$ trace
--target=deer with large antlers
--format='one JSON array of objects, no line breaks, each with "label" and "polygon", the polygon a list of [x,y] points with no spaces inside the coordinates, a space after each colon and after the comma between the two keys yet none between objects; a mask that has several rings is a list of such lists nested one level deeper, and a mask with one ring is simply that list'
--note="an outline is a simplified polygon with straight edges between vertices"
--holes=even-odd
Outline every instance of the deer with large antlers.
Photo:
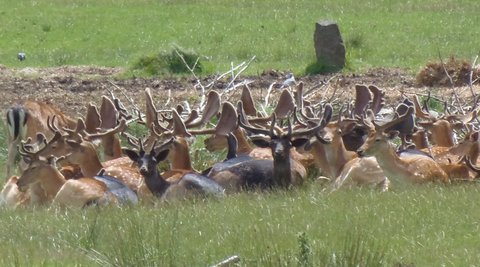
[{"label": "deer with large antlers", "polygon": [[214,181],[206,177],[193,172],[185,173],[177,180],[173,182],[167,181],[159,172],[157,168],[157,164],[165,160],[167,157],[172,140],[167,141],[158,147],[154,144],[148,153],[145,152],[141,139],[139,142],[138,152],[130,149],[123,149],[123,152],[136,163],[145,180],[145,183],[149,190],[156,196],[163,200],[167,201],[177,199],[182,199],[195,196],[213,196],[218,197],[224,195],[224,189]]},{"label": "deer with large antlers", "polygon": [[241,127],[252,133],[263,135],[252,138],[252,142],[259,147],[270,148],[273,156],[273,160],[251,160],[235,164],[216,173],[210,173],[209,177],[218,182],[228,190],[234,192],[244,189],[257,188],[268,188],[272,187],[289,188],[293,185],[301,185],[306,175],[306,169],[298,162],[292,159],[290,155],[290,149],[293,147],[300,147],[308,142],[308,137],[326,124],[324,121],[315,127],[306,129],[293,131],[289,118],[287,118],[288,125],[286,133],[282,128],[276,126],[276,114],[272,113],[270,127],[269,129],[252,126],[248,120],[242,115],[244,114],[242,102],[239,102],[238,111],[239,115],[238,122]]},{"label": "deer with large antlers", "polygon": [[[316,162],[317,166],[322,170],[323,174],[334,181],[332,189],[337,189],[343,186],[359,185],[376,186],[380,187],[382,191],[388,191],[390,182],[381,169],[375,157],[358,157],[357,153],[346,150],[342,137],[356,127],[356,121],[344,120],[339,113],[339,121],[331,122],[321,129],[316,134],[316,140],[311,145],[311,150]],[[332,109],[328,105],[325,109]]]},{"label": "deer with large antlers", "polygon": [[415,145],[423,151],[431,154],[432,156],[440,165],[448,175],[451,180],[458,179],[462,180],[471,178],[471,170],[464,159],[465,156],[472,156],[476,159],[478,156],[472,155],[471,149],[476,149],[475,141],[469,141],[470,138],[476,139],[476,134],[470,135],[472,131],[469,131],[464,139],[457,143],[456,137],[456,131],[466,127],[477,117],[478,111],[475,109],[468,113],[463,115],[449,115],[437,116],[423,110],[420,106],[419,101],[417,96],[414,97],[415,113],[422,120],[416,123],[423,128],[418,129],[414,139]]},{"label": "deer with large antlers", "polygon": [[19,178],[16,184],[20,192],[28,192],[31,205],[55,203],[61,206],[82,207],[94,203],[102,205],[112,203],[120,204],[129,203],[136,203],[138,200],[136,195],[131,189],[121,182],[109,176],[92,174],[92,176],[66,180],[64,176],[61,174],[56,165],[57,158],[51,156],[46,159],[39,156],[42,150],[39,150],[34,152],[28,151],[23,146],[20,150],[20,154],[28,159],[29,165]]},{"label": "deer with large antlers", "polygon": [[[45,134],[49,138],[53,136],[47,125],[47,119],[56,116],[59,127],[68,127],[73,128],[77,122],[72,119],[56,108],[46,103],[34,101],[25,101],[25,102],[10,108],[6,112],[6,120],[8,140],[8,154],[6,168],[7,177],[10,177],[14,171],[15,162],[15,158],[17,154],[17,147],[22,140],[26,140],[29,138],[34,139],[38,132]],[[21,163],[23,169],[26,165]]]},{"label": "deer with large antlers", "polygon": [[445,183],[449,182],[448,176],[442,168],[431,158],[425,155],[410,153],[398,156],[395,145],[390,141],[399,134],[397,131],[384,132],[388,129],[391,128],[396,124],[409,117],[414,111],[414,107],[408,107],[406,113],[391,121],[382,125],[378,125],[373,118],[362,120],[370,129],[367,140],[356,152],[361,156],[375,156],[380,166],[383,170],[387,177],[393,181],[407,183],[420,183],[438,181]]}]

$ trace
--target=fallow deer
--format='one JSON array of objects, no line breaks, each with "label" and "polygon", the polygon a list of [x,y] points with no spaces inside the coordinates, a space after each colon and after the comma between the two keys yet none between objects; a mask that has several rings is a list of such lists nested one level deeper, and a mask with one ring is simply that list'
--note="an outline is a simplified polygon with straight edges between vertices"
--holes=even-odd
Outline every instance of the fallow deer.
[{"label": "fallow deer", "polygon": [[162,145],[157,148],[153,144],[151,151],[149,153],[145,153],[142,142],[140,139],[138,152],[130,149],[123,149],[124,154],[131,158],[137,165],[141,173],[144,177],[146,185],[154,195],[165,201],[180,199],[197,196],[211,196],[220,197],[224,195],[224,189],[216,182],[206,177],[193,172],[184,174],[176,182],[170,182],[163,178],[161,174],[158,171],[157,164],[165,160],[170,150],[163,145]]},{"label": "fallow deer", "polygon": [[427,156],[419,154],[398,155],[395,145],[390,141],[398,135],[398,131],[384,132],[395,124],[400,122],[404,119],[408,118],[414,111],[414,107],[409,107],[406,113],[391,121],[381,126],[376,123],[373,118],[362,120],[370,129],[367,140],[359,149],[357,152],[360,156],[375,156],[381,168],[389,179],[398,183],[420,183],[438,181],[445,183],[449,182],[448,176],[442,168],[431,158]]},{"label": "fallow deer", "polygon": [[84,177],[77,179],[67,179],[61,174],[56,165],[57,158],[52,156],[46,159],[39,156],[43,150],[34,151],[36,152],[27,151],[23,145],[20,150],[20,154],[28,159],[29,165],[17,181],[18,190],[21,192],[28,192],[30,199],[30,204],[47,204],[52,202],[57,203],[62,206],[67,206],[82,207],[88,204],[96,202],[100,204],[113,203],[122,204],[128,202],[135,203],[138,201],[135,193],[123,183],[119,181],[114,181],[109,177],[101,177],[95,174],[89,177]]},{"label": "fallow deer", "polygon": [[322,170],[323,174],[334,181],[332,189],[337,189],[343,186],[350,185],[371,185],[380,187],[382,191],[387,191],[389,187],[390,182],[381,169],[375,157],[358,157],[357,153],[346,149],[342,138],[344,134],[348,134],[356,125],[356,121],[342,121],[342,117],[339,113],[339,119],[335,122],[331,122],[321,129],[316,134],[317,140],[313,142],[311,152],[314,156],[317,166]]},{"label": "fallow deer", "polygon": [[300,163],[292,159],[290,155],[290,149],[293,147],[299,147],[308,142],[308,137],[327,124],[324,120],[314,127],[293,132],[289,117],[288,120],[288,129],[286,133],[280,128],[275,126],[276,122],[276,117],[275,113],[272,114],[270,129],[261,128],[250,125],[246,118],[243,117],[244,112],[240,101],[239,110],[239,116],[238,121],[240,126],[253,133],[257,134],[261,134],[266,137],[259,137],[253,138],[252,142],[257,146],[270,148],[273,156],[273,160],[252,160],[239,163],[216,173],[210,173],[209,177],[225,187],[227,191],[236,192],[242,189],[279,187],[284,188],[302,184],[306,175],[306,170]]},{"label": "fallow deer", "polygon": [[[73,128],[77,122],[72,119],[53,106],[46,103],[34,101],[26,101],[21,104],[18,104],[8,109],[6,113],[6,120],[8,140],[8,152],[6,168],[7,177],[10,177],[14,171],[15,163],[15,158],[17,154],[17,147],[22,140],[26,140],[29,138],[34,138],[38,132],[44,133],[49,138],[54,135],[49,130],[47,123],[47,118],[55,116],[57,117],[58,125],[61,127],[68,127]],[[25,164],[22,164],[24,169]]]}]

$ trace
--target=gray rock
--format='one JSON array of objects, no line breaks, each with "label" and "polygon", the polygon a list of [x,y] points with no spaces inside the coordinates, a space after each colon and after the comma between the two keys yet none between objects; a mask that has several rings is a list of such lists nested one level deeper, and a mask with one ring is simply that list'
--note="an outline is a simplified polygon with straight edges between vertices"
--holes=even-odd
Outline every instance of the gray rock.
[{"label": "gray rock", "polygon": [[332,21],[325,20],[321,21],[317,21],[314,34],[314,43],[317,60],[318,63],[322,64],[325,68],[340,69],[345,66],[345,55],[346,53],[345,46],[342,39],[338,25]]}]

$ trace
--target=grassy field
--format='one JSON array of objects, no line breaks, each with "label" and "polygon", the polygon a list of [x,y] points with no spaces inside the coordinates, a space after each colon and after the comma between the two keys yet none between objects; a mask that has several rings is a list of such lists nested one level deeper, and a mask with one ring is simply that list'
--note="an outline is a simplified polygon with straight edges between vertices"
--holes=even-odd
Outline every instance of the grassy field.
[{"label": "grassy field", "polygon": [[[348,69],[355,72],[374,67],[401,67],[416,71],[429,60],[437,60],[440,54],[445,58],[451,55],[470,60],[479,53],[478,40],[480,2],[475,0],[462,0],[368,1],[341,0],[337,1],[316,1],[312,0],[294,1],[230,1],[208,0],[201,1],[139,0],[81,0],[25,1],[3,0],[0,15],[0,63],[10,67],[76,65],[93,65],[131,67],[139,58],[169,52],[174,44],[201,55],[206,64],[206,73],[227,71],[231,63],[235,65],[257,56],[247,73],[256,74],[265,69],[291,70],[301,75],[308,66],[314,62],[313,35],[315,22],[321,19],[330,19],[338,22],[347,47]],[[27,61],[17,62],[16,54],[23,50],[27,55]]]},{"label": "grassy field", "polygon": [[34,209],[1,212],[0,219],[3,226],[0,230],[0,265],[5,266],[183,266],[207,266],[233,255],[241,256],[241,266],[394,266],[399,263],[409,266],[474,266],[480,261],[480,256],[476,251],[479,245],[478,234],[480,215],[475,204],[480,200],[479,187],[475,185],[445,187],[435,186],[417,187],[407,191],[390,192],[386,194],[362,189],[339,191],[329,195],[319,192],[319,185],[312,185],[292,192],[284,192],[239,194],[222,200],[193,201],[166,205],[97,209],[62,211]]},{"label": "grassy field", "polygon": [[[480,186],[476,184],[444,186],[432,185],[398,189],[385,193],[367,189],[341,190],[332,194],[323,193],[324,186],[312,180],[304,187],[288,192],[244,193],[219,200],[212,199],[118,208],[90,208],[82,210],[58,210],[42,207],[14,210],[0,209],[0,266],[207,266],[233,255],[241,256],[240,266],[414,266],[476,266],[480,261],[478,233],[480,217],[476,203],[480,202]],[[252,75],[267,69],[291,70],[300,74],[314,61],[313,34],[315,21],[324,18],[336,20],[339,24],[348,50],[348,69],[355,72],[374,67],[400,67],[416,71],[429,60],[452,55],[471,60],[479,51],[480,2],[474,0],[448,1],[362,1],[344,0],[324,2],[320,1],[227,1],[79,0],[24,1],[2,0],[0,13],[0,64],[10,67],[76,65],[93,65],[130,67],[140,58],[170,51],[174,43],[208,58],[207,71],[225,71],[232,63],[236,64],[257,56],[248,71]],[[199,140],[192,154],[197,169],[203,169],[222,156],[204,153]],[[0,170],[3,174],[6,151],[4,129],[0,127]],[[19,51],[27,52],[27,61],[18,62],[16,56]]]}]

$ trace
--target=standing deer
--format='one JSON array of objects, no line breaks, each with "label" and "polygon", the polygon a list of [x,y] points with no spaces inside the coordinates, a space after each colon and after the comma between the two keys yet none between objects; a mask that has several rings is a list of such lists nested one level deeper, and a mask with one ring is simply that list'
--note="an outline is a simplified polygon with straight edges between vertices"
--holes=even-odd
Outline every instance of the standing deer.
[{"label": "standing deer", "polygon": [[[56,117],[59,127],[75,128],[76,121],[72,119],[53,106],[42,102],[32,101],[25,101],[24,103],[15,105],[6,111],[6,119],[8,142],[8,153],[6,171],[7,177],[10,177],[14,171],[15,161],[17,153],[17,147],[22,140],[26,140],[29,138],[34,139],[39,132],[44,134],[49,138],[54,135],[49,130],[47,123],[48,118]],[[21,162],[21,168],[25,168],[25,164]]]}]

